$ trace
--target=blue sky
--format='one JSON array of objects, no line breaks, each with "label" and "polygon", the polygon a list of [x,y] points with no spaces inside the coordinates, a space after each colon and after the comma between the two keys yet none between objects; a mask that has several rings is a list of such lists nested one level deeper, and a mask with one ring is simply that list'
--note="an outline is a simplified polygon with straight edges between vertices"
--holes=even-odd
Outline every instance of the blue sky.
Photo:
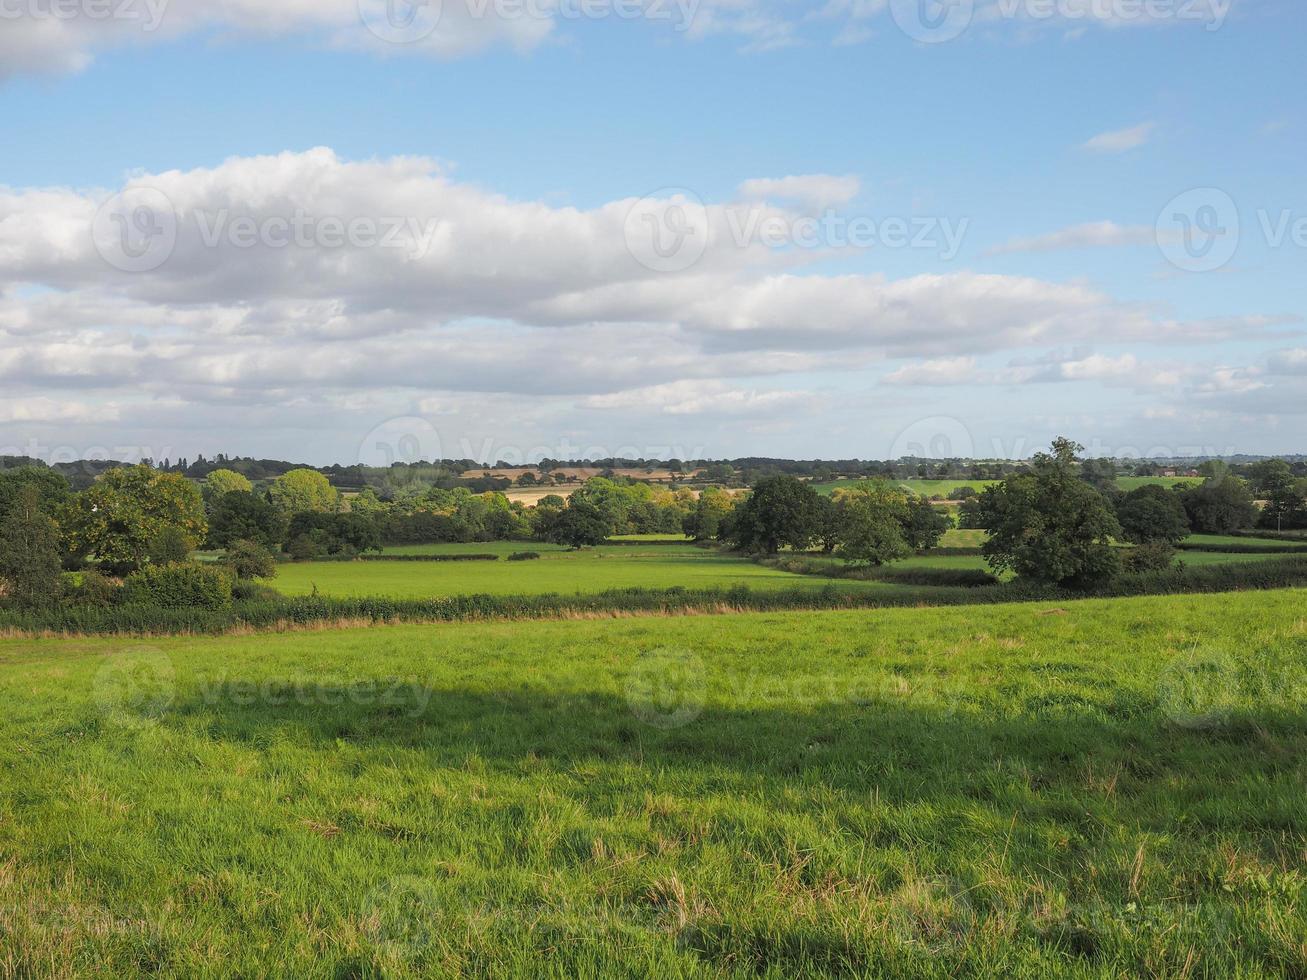
[{"label": "blue sky", "polygon": [[[157,31],[141,29],[144,0],[115,0],[118,18],[51,20],[45,0],[7,0],[0,23],[0,114],[7,136],[0,174],[0,449],[45,455],[242,453],[351,463],[383,436],[455,456],[510,459],[577,454],[884,457],[926,438],[981,455],[1024,455],[1061,432],[1105,453],[1300,452],[1307,401],[1307,206],[1302,5],[1268,0],[1152,0],[1056,0],[952,0],[971,17],[956,38],[926,44],[909,36],[917,0],[838,0],[826,5],[764,0],[702,0],[687,7],[690,28],[649,18],[570,17],[552,2],[526,19],[503,1],[448,0],[429,36],[388,44],[366,30],[379,0],[290,1],[272,14],[237,2],[164,4]],[[298,212],[317,229],[324,217],[434,229],[419,254],[364,241],[283,243],[267,230]],[[165,218],[167,254],[148,268],[122,269],[113,236],[145,201]],[[674,233],[687,216],[705,251],[654,264],[631,234]],[[215,231],[240,217],[257,228],[252,244]],[[770,245],[738,229],[776,226]]]}]

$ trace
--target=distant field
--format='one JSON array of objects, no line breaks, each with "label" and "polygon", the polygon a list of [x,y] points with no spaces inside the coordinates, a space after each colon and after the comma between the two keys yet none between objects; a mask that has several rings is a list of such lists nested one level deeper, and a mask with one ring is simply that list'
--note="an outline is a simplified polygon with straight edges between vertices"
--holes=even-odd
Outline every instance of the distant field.
[{"label": "distant field", "polygon": [[[398,597],[425,597],[460,594],[524,594],[596,592],[622,588],[664,589],[678,587],[698,589],[744,585],[755,588],[821,587],[832,582],[841,588],[887,588],[882,584],[843,581],[797,575],[766,568],[749,560],[700,549],[688,544],[639,546],[615,545],[575,552],[518,544],[507,550],[537,550],[545,556],[538,560],[522,562],[312,562],[283,564],[269,584],[286,595],[307,595],[315,589],[322,595],[344,597],[379,595]],[[496,551],[494,547],[459,545],[464,551]],[[451,546],[424,546],[428,553]]]},{"label": "distant field", "polygon": [[1239,536],[1201,535],[1195,534],[1186,539],[1185,544],[1199,546],[1234,546],[1284,551],[1290,549],[1307,549],[1307,540],[1301,543],[1272,539]]},{"label": "distant field", "polygon": [[1148,485],[1157,485],[1170,488],[1180,486],[1189,486],[1203,483],[1202,477],[1118,477],[1116,481],[1118,486],[1122,489],[1128,491]]},{"label": "distant field", "polygon": [[0,975],[18,977],[673,977],[687,980],[869,977],[1287,978],[1307,971],[1305,590],[994,607],[403,627],[213,638],[0,640]]}]

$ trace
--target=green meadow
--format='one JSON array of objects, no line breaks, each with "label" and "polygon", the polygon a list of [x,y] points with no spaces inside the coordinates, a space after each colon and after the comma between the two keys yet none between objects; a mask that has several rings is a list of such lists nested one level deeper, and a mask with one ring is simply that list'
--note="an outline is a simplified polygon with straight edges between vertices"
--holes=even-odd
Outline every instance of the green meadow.
[{"label": "green meadow", "polygon": [[624,588],[667,589],[671,588],[702,589],[746,585],[753,589],[837,586],[841,588],[885,588],[879,584],[792,574],[765,567],[748,559],[688,545],[612,545],[576,551],[536,544],[438,545],[393,549],[391,553],[428,554],[454,551],[496,553],[529,550],[540,552],[541,559],[526,561],[405,561],[305,562],[280,565],[277,577],[267,583],[286,595],[318,594],[336,597],[380,595],[403,598],[472,594],[514,595],[591,593]]},{"label": "green meadow", "polygon": [[1303,590],[1258,593],[945,609],[456,625],[204,638],[0,640],[0,976],[552,977],[1294,977],[1307,973],[1306,630]]}]

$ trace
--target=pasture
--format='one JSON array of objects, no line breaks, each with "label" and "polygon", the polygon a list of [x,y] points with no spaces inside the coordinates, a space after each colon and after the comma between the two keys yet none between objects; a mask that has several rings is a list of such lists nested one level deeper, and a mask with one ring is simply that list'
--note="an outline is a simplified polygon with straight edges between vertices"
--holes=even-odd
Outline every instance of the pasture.
[{"label": "pasture", "polygon": [[1301,976],[1307,969],[1307,738],[1304,591],[990,607],[581,622],[471,624],[211,638],[0,640],[0,854],[0,971],[9,976],[448,976],[905,977]]},{"label": "pasture", "polygon": [[513,551],[536,550],[543,557],[530,561],[372,562],[310,562],[283,564],[269,584],[287,596],[318,594],[335,597],[382,596],[410,598],[466,594],[522,595],[591,593],[624,588],[666,589],[670,588],[703,589],[745,585],[755,589],[804,587],[885,588],[880,584],[798,575],[764,567],[748,559],[690,545],[609,545],[573,552],[557,546],[501,542],[488,544],[414,546],[394,549],[393,553],[483,552],[506,554]]}]

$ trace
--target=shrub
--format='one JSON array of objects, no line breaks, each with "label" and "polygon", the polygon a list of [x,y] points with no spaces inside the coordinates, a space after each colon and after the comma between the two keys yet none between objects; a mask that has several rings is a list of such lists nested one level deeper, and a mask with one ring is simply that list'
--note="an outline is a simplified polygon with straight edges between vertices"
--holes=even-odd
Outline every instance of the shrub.
[{"label": "shrub", "polygon": [[509,555],[507,561],[522,561],[539,559],[542,557],[540,553],[533,551],[526,551],[522,552],[516,552]]},{"label": "shrub", "polygon": [[225,609],[232,603],[232,579],[225,570],[193,563],[183,563],[164,566],[151,565],[129,576],[124,585],[123,600],[129,604],[151,605],[167,608]]},{"label": "shrub", "polygon": [[227,568],[240,580],[275,577],[277,571],[275,559],[269,551],[257,542],[249,540],[239,540],[232,543],[221,562]]},{"label": "shrub", "polygon": [[1124,560],[1125,570],[1132,572],[1147,572],[1171,569],[1175,563],[1176,549],[1169,542],[1162,540],[1154,540],[1139,545],[1126,553]]},{"label": "shrub", "polygon": [[69,600],[75,604],[103,608],[113,605],[118,598],[121,591],[121,585],[95,569],[89,569],[80,574],[80,582],[70,591]]}]

